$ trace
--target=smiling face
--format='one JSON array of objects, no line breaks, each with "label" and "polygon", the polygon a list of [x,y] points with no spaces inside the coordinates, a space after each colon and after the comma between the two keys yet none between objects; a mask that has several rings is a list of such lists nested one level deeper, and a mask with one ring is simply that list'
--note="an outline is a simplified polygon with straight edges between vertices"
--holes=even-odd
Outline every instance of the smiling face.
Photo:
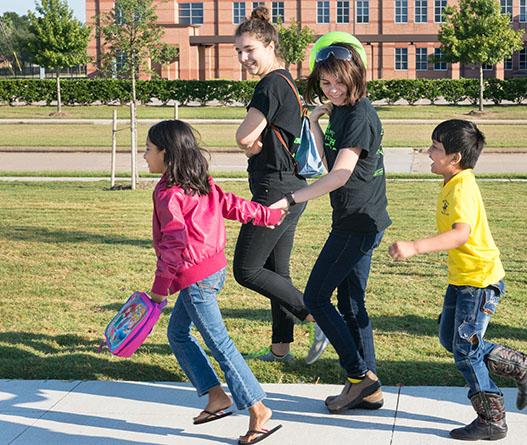
[{"label": "smiling face", "polygon": [[275,46],[272,41],[266,45],[262,41],[258,40],[254,34],[249,33],[245,33],[235,38],[235,49],[237,53],[240,64],[246,69],[249,74],[261,77],[264,76],[274,69],[276,63]]},{"label": "smiling face", "polygon": [[459,163],[462,157],[459,152],[447,154],[442,143],[432,139],[432,143],[427,152],[431,160],[433,161],[431,165],[431,172],[443,176],[445,183],[462,170]]},{"label": "smiling face", "polygon": [[164,150],[161,150],[155,145],[147,138],[146,145],[146,151],[143,157],[147,163],[150,173],[164,173],[166,169],[164,162]]},{"label": "smiling face", "polygon": [[334,75],[326,72],[322,72],[320,76],[320,88],[329,101],[335,106],[339,106],[348,104],[349,100],[348,93],[348,89],[345,83],[341,79]]}]

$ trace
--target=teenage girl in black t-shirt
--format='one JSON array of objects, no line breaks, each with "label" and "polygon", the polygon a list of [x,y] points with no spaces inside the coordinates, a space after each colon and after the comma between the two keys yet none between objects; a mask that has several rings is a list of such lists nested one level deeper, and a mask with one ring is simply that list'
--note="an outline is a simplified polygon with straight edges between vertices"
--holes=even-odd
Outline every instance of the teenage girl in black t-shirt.
[{"label": "teenage girl in black t-shirt", "polygon": [[[285,77],[293,82],[290,73],[281,66],[281,62],[277,56],[278,34],[269,20],[269,11],[264,7],[258,7],[252,13],[251,17],[240,24],[235,33],[235,46],[239,61],[249,74],[260,78],[247,109],[247,115],[236,132],[236,139],[239,146],[247,154],[249,182],[254,201],[264,204],[273,203],[288,193],[301,189],[306,185],[306,180],[296,175],[292,158],[277,136],[276,130],[288,146],[293,148],[301,129],[301,111],[295,94]],[[271,299],[273,325],[271,351],[258,358],[267,361],[288,361],[292,359],[289,349],[293,340],[294,316],[301,320],[314,321],[304,306],[302,293],[293,286],[290,276],[289,263],[297,222],[305,207],[305,203],[292,209],[281,225],[272,231],[248,224],[241,227],[235,251],[233,269],[235,279],[242,285]]]},{"label": "teenage girl in black t-shirt", "polygon": [[[339,355],[340,363],[347,373],[347,378],[342,394],[326,398],[326,405],[331,412],[340,412],[349,408],[380,408],[383,403],[380,381],[377,377],[372,328],[365,305],[365,293],[373,251],[380,244],[385,228],[391,224],[386,208],[387,204],[382,147],[382,127],[376,112],[366,97],[366,73],[365,66],[356,48],[348,44],[335,43],[318,51],[314,68],[308,79],[306,97],[312,104],[317,96],[326,103],[316,108],[309,117],[320,155],[324,160],[329,173],[308,186],[289,195],[272,206],[294,209],[296,205],[329,193],[333,210],[331,232],[313,268],[304,293],[304,303]],[[329,115],[329,123],[324,135],[318,121],[325,114]],[[337,289],[338,312],[331,302],[332,293]]]}]

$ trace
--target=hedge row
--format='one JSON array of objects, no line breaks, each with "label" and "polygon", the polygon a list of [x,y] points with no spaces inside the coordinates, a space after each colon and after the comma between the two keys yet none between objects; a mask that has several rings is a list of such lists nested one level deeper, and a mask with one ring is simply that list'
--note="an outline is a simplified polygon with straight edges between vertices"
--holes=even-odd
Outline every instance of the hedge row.
[{"label": "hedge row", "polygon": [[[217,80],[203,81],[187,80],[151,80],[137,82],[137,98],[144,104],[156,99],[164,103],[175,100],[184,105],[190,102],[205,105],[209,102],[216,101],[226,105],[236,103],[248,104],[257,81],[239,81]],[[444,79],[435,80],[425,79],[416,80],[373,80],[368,83],[368,94],[372,101],[384,100],[392,104],[401,99],[413,104],[422,99],[428,100],[432,103],[441,98],[451,104],[456,104],[467,99],[476,104],[479,97],[479,79],[462,79],[458,80]],[[97,103],[108,104],[125,103],[131,99],[131,81],[115,79],[94,80],[84,79],[63,79],[61,92],[63,103],[85,105]],[[56,84],[54,80],[17,80],[0,80],[0,103],[23,103],[28,104],[42,102],[49,104],[56,99]],[[490,78],[485,80],[484,98],[498,104],[505,100],[516,103],[522,103],[527,97],[527,78],[519,78],[504,80]],[[302,80],[297,83],[301,91],[305,85]]]}]

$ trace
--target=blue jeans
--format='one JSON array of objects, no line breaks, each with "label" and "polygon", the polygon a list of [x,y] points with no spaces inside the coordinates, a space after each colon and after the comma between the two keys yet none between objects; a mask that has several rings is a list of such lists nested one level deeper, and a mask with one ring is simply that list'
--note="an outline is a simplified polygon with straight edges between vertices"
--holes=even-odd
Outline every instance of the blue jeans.
[{"label": "blue jeans", "polygon": [[[348,377],[359,377],[369,370],[375,371],[375,356],[372,327],[365,305],[365,295],[373,251],[380,244],[384,231],[377,233],[353,233],[334,229],[327,240],[313,268],[304,293],[304,303],[337,352],[341,366],[346,370]],[[331,296],[338,286],[337,298],[339,313],[331,303]]]},{"label": "blue jeans", "polygon": [[205,343],[220,366],[225,376],[226,382],[238,409],[245,409],[264,399],[266,395],[259,383],[227,333],[215,295],[222,289],[225,278],[225,268],[206,278],[180,291],[171,316],[168,328],[168,337],[170,345],[181,367],[198,392],[200,396],[207,394],[211,388],[220,385],[220,381],[205,353],[190,330],[193,323],[202,336]]},{"label": "blue jeans", "polygon": [[453,353],[456,366],[463,375],[469,387],[468,398],[479,392],[502,394],[491,378],[486,363],[487,356],[494,349],[495,344],[485,341],[484,336],[489,322],[496,309],[505,288],[503,281],[499,283],[483,288],[449,285],[446,292],[439,325],[439,338],[441,343],[448,351]]}]

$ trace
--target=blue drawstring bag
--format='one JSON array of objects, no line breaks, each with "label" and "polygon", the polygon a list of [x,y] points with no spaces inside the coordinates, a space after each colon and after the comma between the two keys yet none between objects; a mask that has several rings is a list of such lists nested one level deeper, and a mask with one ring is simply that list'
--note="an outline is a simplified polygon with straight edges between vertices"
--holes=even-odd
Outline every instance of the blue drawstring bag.
[{"label": "blue drawstring bag", "polygon": [[296,162],[297,169],[297,173],[304,178],[311,178],[319,176],[323,174],[325,170],[322,160],[318,152],[313,134],[311,133],[310,126],[310,122],[306,115],[302,120],[302,126],[300,138],[300,143],[295,153],[294,158]]},{"label": "blue drawstring bag", "polygon": [[323,163],[317,149],[314,137],[310,129],[310,122],[307,116],[307,110],[305,110],[297,90],[293,84],[285,75],[278,74],[285,79],[295,94],[299,105],[302,121],[301,134],[294,142],[299,144],[297,150],[292,154],[287,144],[280,132],[274,125],[270,126],[283,147],[292,159],[295,168],[295,172],[300,176],[307,178],[312,178],[322,175],[325,171]]}]

